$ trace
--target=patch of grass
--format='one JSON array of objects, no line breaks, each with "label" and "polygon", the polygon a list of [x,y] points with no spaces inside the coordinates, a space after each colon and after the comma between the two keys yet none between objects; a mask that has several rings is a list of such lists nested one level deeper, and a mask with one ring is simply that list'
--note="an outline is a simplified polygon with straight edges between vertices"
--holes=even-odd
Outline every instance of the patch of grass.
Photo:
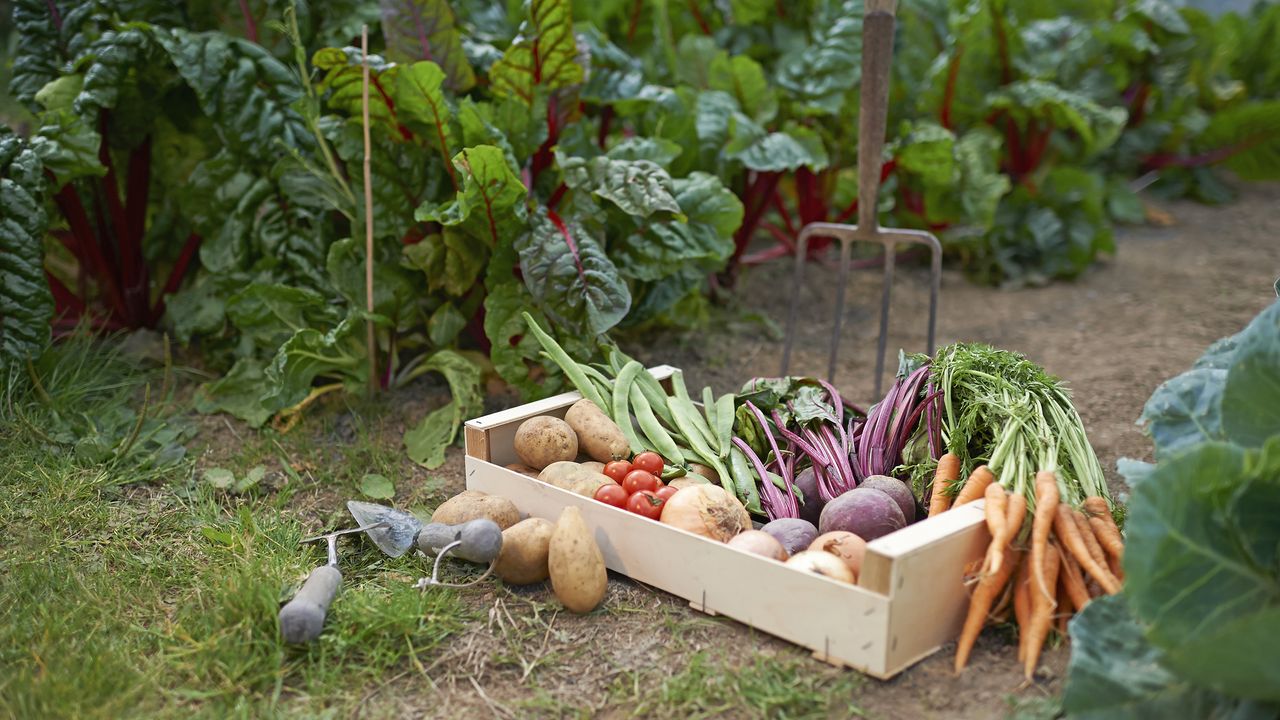
[{"label": "patch of grass", "polygon": [[648,671],[626,673],[614,687],[611,704],[631,709],[633,716],[696,718],[717,717],[804,718],[846,717],[863,715],[853,700],[862,676],[853,673],[827,668],[805,658],[754,656],[749,662],[739,665],[713,661],[710,654],[704,651],[693,655],[686,666],[677,673]]},{"label": "patch of grass", "polygon": [[1008,695],[1005,699],[1007,710],[1006,720],[1054,720],[1062,715],[1061,697],[1033,697]]}]

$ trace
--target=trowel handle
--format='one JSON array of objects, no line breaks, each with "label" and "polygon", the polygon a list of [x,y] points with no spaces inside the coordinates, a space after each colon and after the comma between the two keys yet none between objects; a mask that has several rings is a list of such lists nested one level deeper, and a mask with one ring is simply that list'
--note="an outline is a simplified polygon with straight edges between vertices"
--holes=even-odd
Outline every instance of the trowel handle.
[{"label": "trowel handle", "polygon": [[282,635],[286,642],[297,644],[307,643],[317,638],[322,629],[327,611],[342,581],[342,574],[335,566],[324,565],[316,568],[311,572],[300,590],[279,612],[279,622]]}]

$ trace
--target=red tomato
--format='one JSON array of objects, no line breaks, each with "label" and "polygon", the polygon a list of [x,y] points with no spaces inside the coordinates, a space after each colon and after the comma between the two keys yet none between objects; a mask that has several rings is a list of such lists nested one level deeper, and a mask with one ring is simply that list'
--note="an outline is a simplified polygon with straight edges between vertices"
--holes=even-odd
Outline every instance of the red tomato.
[{"label": "red tomato", "polygon": [[627,505],[628,495],[624,489],[619,485],[613,483],[600,486],[594,494],[594,499],[609,505],[620,508],[624,508]]},{"label": "red tomato", "polygon": [[656,520],[660,517],[664,500],[651,491],[645,490],[632,494],[627,502],[627,510],[639,515]]},{"label": "red tomato", "polygon": [[665,502],[669,498],[677,493],[678,489],[668,485],[664,485],[655,490],[655,494]]},{"label": "red tomato", "polygon": [[664,460],[658,453],[647,451],[636,454],[632,461],[635,469],[644,470],[656,476],[662,473],[664,465]]},{"label": "red tomato", "polygon": [[643,470],[634,470],[625,476],[622,482],[622,486],[629,496],[641,491],[655,491],[661,486],[661,482],[650,472]]},{"label": "red tomato", "polygon": [[621,483],[627,474],[633,470],[633,466],[631,462],[623,460],[609,462],[605,465],[603,473],[618,483]]}]

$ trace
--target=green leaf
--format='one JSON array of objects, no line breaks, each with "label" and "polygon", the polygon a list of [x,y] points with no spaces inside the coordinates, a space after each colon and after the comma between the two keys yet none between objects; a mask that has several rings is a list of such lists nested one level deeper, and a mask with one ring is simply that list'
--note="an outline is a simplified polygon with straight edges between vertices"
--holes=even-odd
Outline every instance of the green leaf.
[{"label": "green leaf", "polygon": [[421,366],[424,371],[437,372],[444,376],[453,397],[448,403],[425,416],[420,424],[405,433],[404,442],[411,460],[430,469],[438,467],[445,461],[445,449],[455,441],[459,429],[466,420],[483,412],[483,395],[480,384],[481,375],[480,368],[473,362],[451,350],[440,350],[435,353]]},{"label": "green leaf", "polygon": [[[390,240],[375,241],[373,277],[374,313],[390,318],[407,320],[407,310],[418,293],[412,277],[396,262],[402,247]],[[365,243],[352,238],[345,238],[334,243],[330,246],[326,267],[331,285],[352,307],[366,308],[366,260]]]},{"label": "green leaf", "polygon": [[235,477],[233,472],[224,468],[209,468],[204,471],[202,479],[216,489],[221,490],[230,490],[235,482]]},{"label": "green leaf", "polygon": [[50,341],[50,321],[53,315],[54,303],[44,275],[43,260],[43,237],[49,221],[43,207],[45,187],[41,163],[35,152],[6,128],[0,128],[0,369],[38,355]]},{"label": "green leaf", "polygon": [[963,216],[981,228],[989,228],[993,224],[1001,198],[1009,192],[1011,185],[1010,178],[999,170],[1000,149],[1003,142],[994,132],[980,127],[960,137],[955,147],[961,182],[961,201]]},{"label": "green leaf", "polygon": [[[281,142],[284,146],[306,149],[314,144],[301,116],[290,106],[302,97],[302,88],[296,76],[282,63],[257,44],[215,32],[194,33],[180,28],[154,31],[156,38],[169,53],[175,66],[199,99],[202,110],[211,119],[221,138],[231,150],[242,157],[261,160],[277,157]],[[86,94],[90,91],[91,73],[85,78]]]},{"label": "green leaf", "polygon": [[263,407],[273,412],[296,405],[307,396],[315,379],[322,376],[340,379],[349,387],[362,387],[367,381],[368,367],[363,335],[363,321],[350,315],[327,333],[310,327],[301,330],[280,347],[265,373],[266,389],[262,394]]},{"label": "green leaf", "polygon": [[724,150],[727,157],[741,161],[746,168],[760,172],[790,172],[803,167],[816,171],[826,168],[829,160],[821,139],[812,131],[800,126],[790,128],[788,132],[767,132],[740,115],[736,120],[736,131]]},{"label": "green leaf", "polygon": [[1011,83],[988,97],[987,102],[991,110],[1006,110],[1023,128],[1031,118],[1047,120],[1053,127],[1070,129],[1080,138],[1086,155],[1094,154],[1112,145],[1120,135],[1127,118],[1127,112],[1121,107],[1104,108],[1086,97],[1048,82],[1037,80],[1028,80]]},{"label": "green leaf", "polygon": [[[484,302],[484,330],[491,343],[490,356],[496,371],[505,381],[518,389],[524,397],[531,398],[542,394],[542,385],[529,377],[530,361],[536,361],[541,348],[525,324],[522,313],[533,306],[533,299],[521,282],[509,281],[490,288]],[[540,322],[545,322],[543,318],[535,318]]]},{"label": "green leaf", "polygon": [[584,101],[602,104],[610,104],[631,99],[639,95],[646,84],[643,68],[640,62],[613,43],[593,25],[580,25],[577,36],[589,51],[589,61],[581,94]]},{"label": "green leaf", "polygon": [[265,407],[263,401],[266,385],[266,377],[261,364],[254,359],[242,358],[236,362],[228,373],[218,380],[201,386],[195,395],[195,407],[199,412],[208,414],[226,412],[246,422],[252,427],[261,427],[275,412]]},{"label": "green leaf", "polygon": [[454,14],[447,0],[381,0],[382,26],[386,38],[388,58],[400,64],[428,59],[443,68],[450,89],[456,92],[464,92],[475,85],[475,76],[462,48],[462,35],[456,24]]},{"label": "green leaf", "polygon": [[[435,197],[441,185],[448,182],[440,171],[442,162],[436,148],[412,142],[402,142],[400,134],[372,133],[371,138],[372,151],[371,166],[375,237],[399,241],[414,227],[414,211],[426,197]],[[339,158],[350,168],[360,168],[364,159],[363,130],[359,117],[342,121],[332,116],[324,119],[322,125]],[[350,191],[363,199],[363,172],[350,173]],[[362,200],[352,207],[355,225],[363,229],[365,208]],[[434,136],[434,128],[429,135]]]},{"label": "green leaf", "polygon": [[1230,152],[1224,164],[1245,180],[1280,180],[1280,100],[1246,102],[1215,113],[1209,124],[1194,142],[1204,152]]},{"label": "green leaf", "polygon": [[1107,195],[1107,206],[1109,215],[1118,222],[1130,224],[1141,224],[1145,222],[1145,211],[1141,201],[1136,193],[1130,189],[1128,183],[1118,177],[1114,177],[1108,180]]},{"label": "green leaf", "polygon": [[550,90],[580,83],[584,80],[583,68],[576,60],[577,50],[573,30],[570,0],[539,0],[526,2],[527,15],[516,38],[504,53],[502,59],[490,68],[489,75],[492,90],[496,95],[516,97],[527,106],[533,106],[537,90]]},{"label": "green leaf", "polygon": [[734,23],[738,25],[749,25],[759,23],[767,17],[774,8],[774,3],[769,0],[730,0],[730,9]]},{"label": "green leaf", "polygon": [[316,325],[327,325],[338,321],[323,295],[307,288],[278,284],[254,283],[230,296],[225,302],[225,314],[244,337],[263,349],[272,351],[299,330]]},{"label": "green leaf", "polygon": [[[329,47],[318,50],[312,57],[312,66],[321,73],[317,87],[318,91],[325,94],[325,107],[351,118],[361,118],[363,111],[363,74],[362,57],[359,48],[350,47],[338,48]],[[369,63],[371,91],[369,97],[369,111],[371,128],[377,125],[387,136],[400,137],[399,117],[388,94],[394,91],[397,78],[403,68],[398,65],[388,63],[381,56],[370,54]]]},{"label": "green leaf", "polygon": [[1237,337],[1232,363],[1221,391],[1221,416],[1222,428],[1230,441],[1248,447],[1260,447],[1271,437],[1280,432],[1280,302],[1275,302],[1253,319]]},{"label": "green leaf", "polygon": [[925,184],[948,185],[954,182],[957,169],[955,148],[956,138],[952,132],[931,121],[906,122],[900,131],[896,155],[898,166],[908,172],[918,175]]},{"label": "green leaf", "polygon": [[613,262],[606,254],[600,240],[590,234],[578,223],[561,221],[554,213],[541,210],[532,216],[529,229],[515,240],[526,285],[538,305],[549,317],[578,331],[598,334],[606,332],[625,317],[631,304],[630,293]]},{"label": "green leaf", "polygon": [[393,84],[393,96],[400,113],[416,132],[423,137],[432,148],[438,151],[442,159],[451,157],[458,140],[452,119],[454,113],[442,90],[447,75],[435,62],[416,62],[411,65],[401,66],[395,76]]},{"label": "green leaf", "polygon": [[9,90],[12,96],[34,110],[35,95],[50,82],[58,78],[62,63],[66,61],[56,16],[44,0],[15,0],[12,5],[13,36],[22,40],[16,44]]},{"label": "green leaf", "polygon": [[679,144],[667,139],[636,136],[625,138],[609,148],[605,155],[610,159],[627,161],[646,160],[651,161],[664,168],[681,155],[683,149]]},{"label": "green leaf", "polygon": [[833,115],[839,113],[845,96],[860,81],[860,66],[862,15],[862,3],[855,0],[821,0],[809,23],[809,44],[786,53],[778,62],[776,82],[797,102],[815,113]]},{"label": "green leaf", "polygon": [[1100,597],[1092,601],[1069,623],[1072,650],[1062,708],[1073,718],[1084,720],[1161,720],[1172,717],[1231,718],[1242,720],[1253,716],[1250,704],[1230,699],[1180,678],[1163,665],[1164,654],[1145,639],[1143,625],[1135,619],[1122,595]]},{"label": "green leaf", "polygon": [[522,203],[526,193],[526,188],[500,148],[489,144],[466,148],[453,157],[453,162],[464,185],[453,200],[438,204],[426,203],[419,207],[414,215],[418,221],[436,222],[447,227],[456,227],[475,241],[492,249],[497,246],[521,224]]},{"label": "green leaf", "polygon": [[619,160],[606,156],[590,158],[569,157],[557,151],[557,160],[565,183],[570,189],[583,190],[610,201],[629,215],[647,217],[657,211],[679,213],[680,209],[672,192],[672,179],[658,163],[647,160]]},{"label": "green leaf", "polygon": [[1274,645],[1265,641],[1280,631],[1280,564],[1276,564],[1280,527],[1273,519],[1280,510],[1280,436],[1257,453],[1223,443],[1207,442],[1160,462],[1148,480],[1135,488],[1128,514],[1125,561],[1126,587],[1135,615],[1150,624],[1149,639],[1166,653],[1166,664],[1191,680],[1232,695],[1271,702],[1280,701],[1280,668],[1268,659],[1274,656]]},{"label": "green leaf", "polygon": [[750,57],[743,55],[730,56],[722,51],[716,55],[709,66],[707,82],[710,89],[728,93],[737,100],[739,107],[745,109],[754,120],[761,123],[769,123],[778,112],[778,101],[775,91],[767,82],[762,66]]},{"label": "green leaf", "polygon": [[1216,368],[1195,368],[1168,380],[1158,386],[1146,403],[1141,418],[1153,440],[1157,459],[1162,459],[1179,451],[1207,441],[1223,438],[1220,402],[1227,375],[1227,370]]},{"label": "green leaf", "polygon": [[451,345],[467,323],[467,319],[455,306],[452,302],[445,302],[432,313],[427,325],[428,336],[433,346],[440,347]]},{"label": "green leaf", "polygon": [[41,126],[31,140],[31,147],[40,158],[46,169],[54,175],[61,186],[81,178],[103,176],[107,171],[98,158],[102,139],[94,127],[81,116],[67,110],[56,110],[43,113],[40,118]]},{"label": "green leaf", "polygon": [[381,500],[394,498],[395,493],[395,489],[392,481],[380,474],[365,474],[360,483],[360,492],[368,498]]},{"label": "green leaf", "polygon": [[247,492],[257,487],[265,477],[267,472],[265,467],[260,464],[249,469],[243,478],[237,481],[233,487],[233,492],[240,494]]},{"label": "green leaf", "polygon": [[203,278],[197,284],[166,297],[166,317],[171,325],[176,339],[183,344],[189,343],[194,337],[217,335],[223,328],[226,316],[223,292],[211,279]]}]

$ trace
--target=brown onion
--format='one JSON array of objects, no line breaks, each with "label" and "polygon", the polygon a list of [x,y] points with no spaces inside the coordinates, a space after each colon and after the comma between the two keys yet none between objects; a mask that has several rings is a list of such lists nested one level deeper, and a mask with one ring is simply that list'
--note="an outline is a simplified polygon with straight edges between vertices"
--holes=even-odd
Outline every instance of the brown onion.
[{"label": "brown onion", "polygon": [[728,541],[727,545],[758,555],[781,561],[786,561],[788,555],[785,549],[779,541],[771,535],[759,530],[747,530],[735,536]]},{"label": "brown onion", "polygon": [[822,551],[835,555],[845,562],[856,579],[860,574],[861,567],[866,550],[867,543],[860,537],[853,533],[845,531],[833,531],[818,536],[810,545],[808,549],[812,551]]},{"label": "brown onion", "polygon": [[750,518],[745,508],[737,498],[717,485],[702,484],[682,488],[664,503],[660,519],[664,523],[721,542],[727,542],[742,531],[752,529]]},{"label": "brown onion", "polygon": [[807,550],[793,556],[785,563],[788,566],[850,584],[854,583],[854,577],[852,572],[842,559],[830,553],[821,551]]}]

